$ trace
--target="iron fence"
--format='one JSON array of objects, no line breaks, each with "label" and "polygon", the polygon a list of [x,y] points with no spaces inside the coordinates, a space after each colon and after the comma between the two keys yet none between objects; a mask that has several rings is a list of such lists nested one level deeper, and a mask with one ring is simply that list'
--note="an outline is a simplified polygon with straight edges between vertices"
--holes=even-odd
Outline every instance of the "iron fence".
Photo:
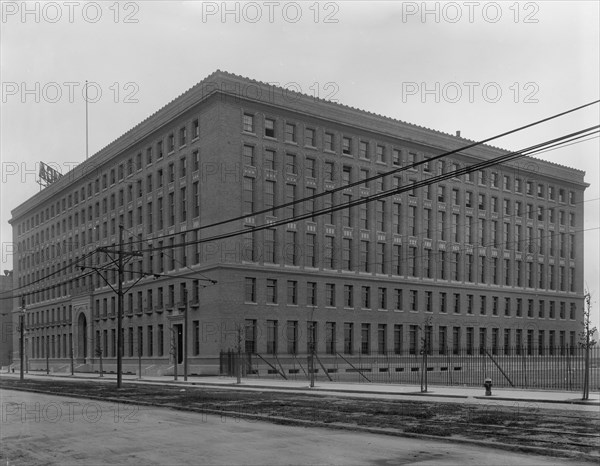
[{"label": "iron fence", "polygon": [[[535,351],[522,347],[505,348],[468,348],[430,351],[426,354],[414,352],[398,353],[393,352],[345,354],[341,353],[329,354],[315,353],[311,361],[311,354],[271,354],[241,353],[242,366],[241,371],[243,377],[275,378],[292,380],[309,379],[312,364],[315,380],[349,382],[411,384],[420,384],[426,376],[428,384],[453,386],[481,386],[486,378],[491,378],[495,387],[566,390],[582,390],[584,381],[585,349],[581,347],[538,347]],[[590,348],[590,390],[600,390],[600,347]],[[221,353],[221,374],[236,375],[237,353],[230,351]]]}]

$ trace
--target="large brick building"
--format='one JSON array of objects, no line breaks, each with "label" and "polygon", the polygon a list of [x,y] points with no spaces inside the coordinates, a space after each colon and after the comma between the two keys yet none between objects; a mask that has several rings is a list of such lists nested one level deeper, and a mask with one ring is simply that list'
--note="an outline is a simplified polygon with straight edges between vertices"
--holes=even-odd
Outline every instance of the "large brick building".
[{"label": "large brick building", "polygon": [[[31,367],[60,366],[66,367],[72,347],[78,370],[97,370],[98,349],[102,349],[105,369],[115,370],[117,296],[97,272],[100,266],[109,283],[117,283],[111,255],[95,249],[118,243],[119,225],[124,227],[126,249],[143,253],[126,259],[123,331],[125,371],[136,370],[139,350],[147,372],[167,373],[173,370],[173,342],[181,343],[184,293],[187,293],[190,373],[217,373],[220,351],[236,348],[239,328],[246,350],[263,354],[306,353],[314,339],[317,353],[418,352],[419,328],[428,316],[429,345],[442,348],[507,347],[521,346],[535,352],[539,346],[574,345],[583,307],[583,171],[531,158],[476,171],[359,206],[254,232],[252,228],[433,177],[508,153],[484,144],[401,172],[268,213],[250,214],[418,162],[471,143],[461,138],[217,71],[12,211],[14,242],[19,246],[14,266],[14,285],[26,294],[27,349]],[[246,230],[245,234],[214,241],[213,235]],[[230,218],[236,221],[199,229]]]}]

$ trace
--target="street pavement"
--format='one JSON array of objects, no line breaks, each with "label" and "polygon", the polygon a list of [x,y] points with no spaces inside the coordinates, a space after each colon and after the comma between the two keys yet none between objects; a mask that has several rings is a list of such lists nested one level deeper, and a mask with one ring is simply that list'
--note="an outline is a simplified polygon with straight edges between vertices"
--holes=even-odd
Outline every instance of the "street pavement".
[{"label": "street pavement", "polygon": [[0,461],[8,465],[46,466],[51,465],[181,465],[185,464],[224,465],[280,465],[289,464],[314,465],[447,465],[568,465],[591,464],[578,459],[543,456],[519,451],[516,445],[512,451],[500,450],[491,446],[465,444],[433,439],[408,438],[314,427],[309,428],[274,424],[260,421],[194,413],[149,406],[123,405],[118,403],[8,390],[3,390]]}]

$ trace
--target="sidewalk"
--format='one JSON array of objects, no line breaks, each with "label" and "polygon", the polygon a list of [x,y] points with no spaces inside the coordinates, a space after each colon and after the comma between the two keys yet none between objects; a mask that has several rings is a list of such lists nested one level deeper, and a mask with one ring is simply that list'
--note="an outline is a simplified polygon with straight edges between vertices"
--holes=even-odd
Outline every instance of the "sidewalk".
[{"label": "sidewalk", "polygon": [[[419,385],[409,385],[315,381],[315,385],[312,389],[307,380],[284,380],[249,378],[242,378],[240,385],[235,377],[219,376],[189,376],[187,382],[183,382],[183,376],[179,376],[176,382],[172,376],[144,376],[141,380],[134,375],[123,374],[123,383],[152,383],[184,386],[188,385],[208,387],[219,387],[231,389],[286,391],[308,394],[332,394],[356,397],[371,397],[395,399],[404,398],[415,398],[421,401],[439,401],[464,403],[505,402],[534,403],[544,407],[560,408],[560,406],[573,405],[596,407],[600,406],[600,392],[590,392],[590,399],[586,401],[581,400],[581,393],[574,391],[556,391],[496,388],[492,388],[492,396],[485,396],[485,388],[429,385],[426,393],[421,393]],[[101,378],[98,374],[86,373],[66,374],[52,373],[48,375],[41,372],[25,374],[25,378],[49,378],[65,380],[96,380],[100,382],[116,382],[116,374],[106,374]],[[2,377],[19,378],[19,373],[1,373]]]}]

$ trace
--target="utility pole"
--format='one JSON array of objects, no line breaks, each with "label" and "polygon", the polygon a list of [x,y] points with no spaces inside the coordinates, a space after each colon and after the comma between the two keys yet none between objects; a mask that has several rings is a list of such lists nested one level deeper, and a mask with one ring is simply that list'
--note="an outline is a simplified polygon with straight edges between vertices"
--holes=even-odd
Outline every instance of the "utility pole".
[{"label": "utility pole", "polygon": [[591,327],[591,294],[587,290],[584,296],[585,304],[584,309],[583,330],[580,336],[580,345],[584,347],[584,355],[585,359],[584,366],[584,376],[582,400],[589,400],[589,391],[590,353],[590,349],[597,343],[594,339],[594,335],[597,331],[597,327]]},{"label": "utility pole", "polygon": [[24,357],[24,326],[25,302],[25,298],[26,297],[22,296],[21,301],[21,310],[19,315],[20,319],[20,358],[21,362],[20,367],[20,381],[24,381],[24,362],[25,364]]},{"label": "utility pole", "polygon": [[242,363],[241,357],[242,359],[241,352],[241,324],[238,324],[237,335],[237,362],[236,366],[237,380],[237,384],[241,384],[241,361]]},{"label": "utility pole", "polygon": [[46,372],[48,376],[49,374],[49,342],[50,338],[49,333],[49,327],[47,327],[46,336]]},{"label": "utility pole", "polygon": [[143,343],[140,338],[138,341],[137,349],[138,359],[138,379],[142,379],[142,349],[143,351],[142,344]]},{"label": "utility pole", "polygon": [[429,348],[429,329],[431,325],[431,317],[426,317],[424,321],[423,327],[421,328],[422,334],[421,340],[422,344],[422,353],[421,392],[427,392],[428,388],[427,360]]},{"label": "utility pole", "polygon": [[183,336],[182,340],[183,348],[183,361],[184,381],[187,381],[188,377],[188,295],[187,288],[184,288],[183,293],[183,310],[184,316],[183,325]]},{"label": "utility pole", "polygon": [[118,260],[118,289],[117,293],[118,297],[117,312],[117,389],[122,388],[122,358],[123,352],[122,329],[123,303],[123,253],[122,249],[123,245],[123,238],[124,228],[122,224],[119,224],[119,237]]},{"label": "utility pole", "polygon": [[[142,252],[126,252],[123,250],[124,232],[124,226],[119,223],[119,241],[117,249],[113,249],[105,247],[98,247],[97,251],[114,254],[118,255],[117,264],[117,289],[115,290],[112,284],[100,274],[104,280],[117,294],[117,389],[122,388],[122,364],[124,340],[123,327],[123,303],[124,293],[123,289],[124,273],[123,255],[134,256],[142,256]],[[91,268],[95,270],[99,273],[99,269]]]},{"label": "utility pole", "polygon": [[177,332],[175,328],[173,328],[172,331],[172,348],[174,360],[174,380],[177,381],[178,379],[178,348],[177,341],[178,337]]}]

